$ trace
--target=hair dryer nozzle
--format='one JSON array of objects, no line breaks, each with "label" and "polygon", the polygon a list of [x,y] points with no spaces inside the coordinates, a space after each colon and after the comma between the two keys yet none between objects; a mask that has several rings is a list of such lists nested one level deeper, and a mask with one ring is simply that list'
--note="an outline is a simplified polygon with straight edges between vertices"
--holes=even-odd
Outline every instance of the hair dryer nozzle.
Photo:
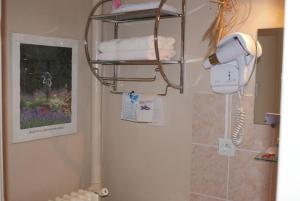
[{"label": "hair dryer nozzle", "polygon": [[215,53],[211,55],[206,59],[205,59],[203,63],[202,63],[205,69],[209,69],[215,65],[219,64],[220,63],[217,57],[216,53]]},{"label": "hair dryer nozzle", "polygon": [[210,69],[212,67],[211,63],[210,63],[208,58],[204,60],[202,64],[205,69]]}]

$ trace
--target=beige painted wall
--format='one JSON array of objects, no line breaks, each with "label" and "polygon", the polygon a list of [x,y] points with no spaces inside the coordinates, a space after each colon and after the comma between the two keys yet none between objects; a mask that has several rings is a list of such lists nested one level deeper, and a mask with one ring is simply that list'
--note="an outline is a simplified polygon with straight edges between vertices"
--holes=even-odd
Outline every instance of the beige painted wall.
[{"label": "beige painted wall", "polygon": [[[200,62],[187,64],[185,94],[180,96],[177,91],[171,90],[168,96],[163,98],[165,106],[165,125],[161,127],[153,127],[141,124],[135,124],[119,120],[120,106],[121,101],[120,96],[110,94],[106,91],[103,97],[103,131],[104,183],[111,189],[111,195],[108,200],[144,201],[161,200],[189,200],[192,164],[206,164],[210,167],[215,167],[218,156],[210,160],[216,153],[215,141],[223,133],[214,133],[213,139],[206,135],[198,141],[194,138],[197,131],[192,126],[192,122],[200,120],[194,116],[196,107],[206,107],[205,100],[211,96],[208,79],[208,72],[202,69]],[[90,90],[89,92],[91,75],[86,65],[83,53],[81,48],[79,71],[79,130],[78,134],[18,144],[9,144],[7,152],[8,188],[9,201],[29,200],[34,201],[41,201],[76,189],[80,186],[87,186],[89,179],[88,152],[90,125]],[[66,1],[8,0],[8,33],[15,32],[70,38],[82,40],[83,29],[86,15],[90,8],[90,4],[85,1]],[[201,59],[205,52],[206,43],[201,42],[201,37],[210,23],[215,11],[213,4],[207,4],[208,1],[188,0],[187,35],[187,59]],[[237,30],[249,33],[254,36],[257,28],[277,27],[282,25],[282,0],[253,0],[253,12],[249,20],[244,24],[239,26]],[[142,35],[151,33],[153,27],[150,22],[126,25],[121,27],[121,36]],[[254,142],[248,139],[248,143],[255,143],[256,147],[247,146],[247,150],[239,150],[235,159],[243,160],[252,158],[252,154],[265,147],[269,143],[262,143],[261,138],[257,138]],[[174,34],[178,40],[177,24],[175,20],[166,20],[161,27],[163,35]],[[214,191],[206,190],[207,196],[201,190],[196,187],[192,199],[206,200],[208,196],[219,196],[223,199],[223,191]],[[157,84],[147,86],[139,85],[135,91],[145,92],[162,91],[164,86],[160,80]],[[250,100],[246,100],[246,105],[251,112],[253,103],[250,98],[254,95],[253,79],[246,91]],[[249,128],[248,135],[260,129],[267,137],[270,131],[266,128]],[[135,69],[135,74],[153,73],[148,69]],[[175,82],[177,73],[172,73],[175,67],[169,66],[168,71]],[[192,147],[195,154],[204,153],[192,161]],[[215,186],[221,183],[207,182],[206,188],[211,189],[209,185]],[[215,172],[205,173],[209,181],[216,181],[208,177]],[[179,6],[179,2],[175,0],[170,0],[171,4]],[[134,85],[124,85],[124,89],[132,89]],[[202,109],[196,115],[205,116]],[[196,172],[201,176],[203,171],[199,168]],[[239,174],[230,181],[239,180]],[[121,73],[128,74],[129,70],[124,69]],[[222,100],[216,107],[223,107]],[[239,163],[227,163],[234,164],[240,169]],[[201,177],[199,181],[195,176],[196,182],[202,182]],[[208,122],[212,123],[216,119],[212,119]],[[224,174],[217,169],[217,173]],[[200,157],[204,158],[203,163]]]},{"label": "beige painted wall", "polygon": [[[264,126],[258,127],[252,124],[254,85],[254,77],[246,89],[246,97],[243,101],[244,106],[248,112],[248,125],[245,133],[246,137],[244,146],[237,151],[236,156],[232,158],[220,157],[217,153],[216,141],[223,136],[224,111],[222,112],[225,102],[224,96],[213,95],[209,87],[209,73],[202,68],[200,61],[194,63],[189,61],[196,59],[201,60],[205,54],[207,42],[202,42],[201,38],[211,22],[215,13],[215,5],[206,0],[187,0],[186,57],[188,62],[186,66],[185,93],[181,96],[177,91],[170,89],[168,96],[163,98],[164,104],[165,124],[161,127],[154,127],[142,124],[136,124],[120,120],[121,96],[111,94],[106,90],[103,97],[103,166],[104,184],[110,188],[111,195],[106,199],[110,201],[120,200],[125,201],[186,201],[190,199],[200,201],[215,201],[219,200],[248,201],[258,200],[265,201],[272,197],[272,183],[268,183],[268,179],[272,178],[270,165],[262,163],[257,164],[253,159],[254,155],[273,143],[272,129]],[[257,28],[279,27],[283,26],[283,0],[253,0],[252,11],[250,18],[234,30],[248,33],[255,37]],[[120,25],[120,37],[138,36],[151,34],[153,29],[153,23],[147,22]],[[161,92],[165,89],[161,80],[154,84],[130,84],[120,83],[120,89],[129,91],[133,89],[138,92],[151,93]],[[165,35],[174,35],[179,42],[178,24],[175,19],[162,22],[160,34]],[[152,75],[153,71],[149,68],[138,67],[132,68],[121,68],[122,75],[129,75],[130,71],[135,75]],[[170,66],[167,70],[172,80],[176,81],[176,67]],[[104,38],[109,39],[112,33],[105,25]],[[179,0],[169,0],[168,3],[179,7]],[[142,2],[137,0],[128,0],[124,2]],[[249,196],[243,197],[245,189]],[[245,12],[243,9],[240,15],[244,17]],[[250,168],[249,174],[243,174]],[[260,189],[255,196],[256,188]],[[216,106],[207,108],[208,105]],[[243,4],[249,1],[243,0]],[[258,179],[262,175],[262,180]]]},{"label": "beige painted wall", "polygon": [[[8,47],[10,47],[10,37],[13,32],[46,36],[69,38],[79,40],[80,43],[78,73],[78,93],[78,132],[74,135],[70,135],[22,143],[14,144],[8,143],[6,153],[7,162],[6,167],[7,177],[8,201],[18,201],[22,200],[33,201],[44,201],[70,192],[79,188],[88,186],[89,182],[89,160],[91,108],[90,106],[91,98],[90,84],[91,74],[88,69],[83,50],[83,35],[85,22],[92,5],[92,1],[74,0],[7,0],[7,9]],[[10,129],[5,135],[10,139]],[[8,85],[7,91],[10,92],[9,83],[5,83]],[[10,69],[10,61],[6,68]],[[5,118],[9,118],[8,114]],[[7,97],[9,103],[9,97]]]}]

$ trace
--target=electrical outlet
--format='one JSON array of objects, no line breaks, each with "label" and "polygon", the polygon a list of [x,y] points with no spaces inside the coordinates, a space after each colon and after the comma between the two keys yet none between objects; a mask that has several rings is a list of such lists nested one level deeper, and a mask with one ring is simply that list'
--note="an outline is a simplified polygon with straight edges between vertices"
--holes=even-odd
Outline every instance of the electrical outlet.
[{"label": "electrical outlet", "polygon": [[235,147],[231,140],[232,139],[219,139],[219,154],[221,155],[230,156],[234,156],[235,154]]}]

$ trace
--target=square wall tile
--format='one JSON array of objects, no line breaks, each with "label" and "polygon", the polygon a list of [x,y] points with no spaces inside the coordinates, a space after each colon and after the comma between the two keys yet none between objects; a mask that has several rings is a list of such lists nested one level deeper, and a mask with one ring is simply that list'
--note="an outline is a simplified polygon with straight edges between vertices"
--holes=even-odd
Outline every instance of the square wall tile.
[{"label": "square wall tile", "polygon": [[197,143],[213,145],[217,145],[218,139],[224,136],[224,127],[225,105],[225,95],[209,94],[194,94],[193,99],[193,110],[192,133],[192,142]]},{"label": "square wall tile", "polygon": [[201,195],[193,193],[191,193],[190,196],[190,201],[225,201],[222,199],[215,198],[204,196],[206,195]]},{"label": "square wall tile", "polygon": [[247,152],[241,151],[237,151],[236,156],[229,159],[230,163],[229,174],[229,200],[238,201],[269,201],[270,195],[271,184],[271,180],[272,168],[271,163],[263,161],[254,160],[256,153]]},{"label": "square wall tile", "polygon": [[228,157],[219,155],[217,148],[204,146],[200,145],[193,145],[192,148],[193,149],[192,154],[192,159],[191,182],[191,191],[196,193],[203,194],[216,197],[226,199],[227,185],[228,163]]},{"label": "square wall tile", "polygon": [[[251,96],[243,96],[240,102],[237,95],[233,95],[232,108],[232,114],[236,114],[235,113],[237,106],[242,106],[246,114],[246,116],[244,126],[242,131],[244,136],[242,144],[238,147],[241,148],[253,150],[258,150],[258,151],[266,149],[274,144],[273,142],[275,137],[275,130],[269,126],[268,125],[264,125],[254,124],[254,101],[255,97]],[[232,129],[234,129],[235,118],[233,116],[232,121]]]}]

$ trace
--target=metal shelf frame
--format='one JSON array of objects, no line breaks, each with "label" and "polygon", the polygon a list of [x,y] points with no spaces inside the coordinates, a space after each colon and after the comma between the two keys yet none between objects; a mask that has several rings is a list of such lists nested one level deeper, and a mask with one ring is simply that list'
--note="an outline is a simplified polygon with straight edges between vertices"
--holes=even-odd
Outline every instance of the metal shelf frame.
[{"label": "metal shelf frame", "polygon": [[[132,11],[119,13],[96,15],[95,14],[99,7],[108,2],[113,0],[100,0],[93,8],[90,13],[86,24],[84,38],[85,36],[85,44],[84,42],[86,56],[90,69],[94,75],[103,85],[112,86],[113,90],[111,92],[115,94],[123,93],[117,91],[117,81],[144,82],[151,82],[156,80],[156,72],[159,72],[166,83],[165,93],[158,95],[167,95],[168,89],[170,87],[179,90],[180,94],[184,92],[185,51],[185,27],[186,5],[186,0],[181,0],[182,4],[181,13],[166,11],[162,9],[167,0],[161,0],[158,8],[152,9]],[[104,22],[113,23],[114,25],[114,38],[118,39],[118,29],[120,23],[124,23],[140,21],[151,20],[155,20],[154,29],[154,47],[156,60],[135,60],[115,61],[93,60],[90,55],[88,39],[90,27],[93,20],[100,20]],[[181,24],[181,37],[180,60],[174,60],[166,61],[160,59],[158,44],[158,35],[160,20],[168,18],[180,18]],[[156,66],[154,77],[137,78],[123,77],[118,77],[118,67],[122,65],[151,65]],[[179,83],[176,84],[171,82],[166,75],[163,65],[170,65],[172,64],[176,64],[180,66]],[[110,77],[101,76],[101,70],[104,65],[109,65],[113,66],[113,75]]]},{"label": "metal shelf frame", "polygon": [[[148,10],[143,10],[143,12],[138,11],[134,11],[117,13],[110,14],[96,15],[91,16],[92,19],[97,20],[101,20],[106,22],[115,23],[121,23],[132,22],[149,20],[153,20],[156,15],[156,13],[155,15],[157,9],[146,9]],[[172,18],[181,17],[181,14],[175,12],[162,10],[160,18]]]},{"label": "metal shelf frame", "polygon": [[93,64],[110,65],[158,65],[159,62],[162,64],[168,65],[169,64],[181,64],[181,61],[179,60],[161,60],[158,62],[157,60],[91,60],[90,63]]}]

